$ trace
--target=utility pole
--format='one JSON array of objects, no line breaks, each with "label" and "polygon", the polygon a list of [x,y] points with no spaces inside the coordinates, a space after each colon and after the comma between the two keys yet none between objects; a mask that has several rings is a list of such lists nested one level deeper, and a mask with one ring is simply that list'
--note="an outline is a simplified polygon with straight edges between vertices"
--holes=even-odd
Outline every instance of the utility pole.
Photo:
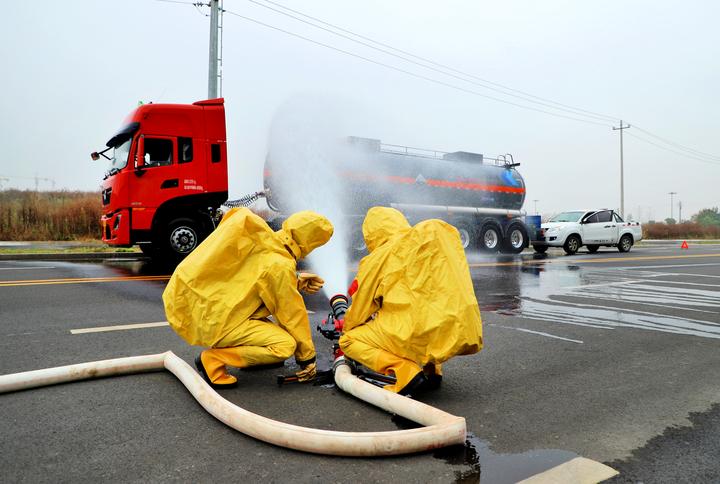
[{"label": "utility pole", "polygon": [[620,214],[623,219],[625,215],[624,210],[624,173],[623,150],[623,130],[632,127],[628,124],[625,126],[623,126],[623,122],[624,121],[620,120],[620,127],[617,128],[613,126],[612,129],[620,131],[620,195],[621,201],[620,210]]},{"label": "utility pole", "polygon": [[208,87],[208,99],[214,99],[219,97],[219,92],[218,87],[220,83],[219,63],[220,57],[219,36],[219,30],[221,23],[220,17],[222,13],[222,9],[219,4],[220,0],[209,0],[210,10],[210,29],[209,52]]},{"label": "utility pole", "polygon": [[670,196],[670,210],[671,208],[670,215],[671,220],[673,217],[673,204],[674,206],[673,199],[674,195],[678,193],[676,192],[672,192],[672,191],[668,193]]},{"label": "utility pole", "polygon": [[678,223],[681,223],[682,221],[682,202],[680,201],[678,202],[679,210]]}]

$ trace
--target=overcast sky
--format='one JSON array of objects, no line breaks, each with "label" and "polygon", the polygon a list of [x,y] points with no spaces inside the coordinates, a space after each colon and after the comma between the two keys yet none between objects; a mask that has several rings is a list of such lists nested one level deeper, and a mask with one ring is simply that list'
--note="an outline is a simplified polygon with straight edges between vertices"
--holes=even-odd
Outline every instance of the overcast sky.
[{"label": "overcast sky", "polygon": [[[491,81],[541,97],[625,120],[667,140],[716,156],[709,163],[684,157],[636,139],[630,134],[664,144],[633,127],[625,132],[625,211],[644,220],[669,217],[671,191],[678,192],[685,218],[701,208],[720,205],[720,117],[719,113],[720,3],[713,1],[478,1],[400,1],[276,0],[282,4],[382,42]],[[261,188],[261,171],[274,112],[290,100],[307,97],[338,108],[336,113],[351,135],[379,138],[384,142],[449,151],[475,151],[491,156],[512,152],[528,187],[525,210],[549,213],[571,208],[619,207],[619,138],[606,121],[594,125],[531,111],[426,81],[321,47],[226,13],[224,18],[223,87],[227,113],[231,198]],[[139,101],[190,103],[207,97],[208,20],[192,6],[151,0],[62,1],[38,0],[31,2],[5,2],[0,21],[1,96],[0,137],[0,177],[4,187],[33,188],[35,175],[54,180],[56,188],[96,190],[107,166],[90,160],[89,152],[100,149]],[[244,0],[225,0],[225,9],[333,46],[470,90],[527,106],[532,104],[427,70],[318,30]],[[50,183],[39,179],[40,188],[50,188]]]}]

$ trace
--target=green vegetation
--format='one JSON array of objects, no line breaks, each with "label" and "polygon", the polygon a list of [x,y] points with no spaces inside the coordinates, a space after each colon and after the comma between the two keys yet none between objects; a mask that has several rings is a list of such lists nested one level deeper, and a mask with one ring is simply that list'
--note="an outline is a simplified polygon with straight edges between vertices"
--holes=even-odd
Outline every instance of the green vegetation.
[{"label": "green vegetation", "polygon": [[0,240],[16,241],[37,240],[61,240],[96,239],[100,237],[101,196],[98,192],[49,191],[47,192],[11,190],[0,191]]}]

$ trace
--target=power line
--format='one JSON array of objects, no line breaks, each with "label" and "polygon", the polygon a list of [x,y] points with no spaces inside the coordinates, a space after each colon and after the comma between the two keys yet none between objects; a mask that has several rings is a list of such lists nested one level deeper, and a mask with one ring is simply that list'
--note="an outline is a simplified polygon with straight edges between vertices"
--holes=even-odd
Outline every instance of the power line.
[{"label": "power line", "polygon": [[[413,54],[403,51],[340,27],[310,16],[268,0],[267,2],[329,26],[333,28],[350,34],[386,48],[380,48],[373,45],[305,20],[298,17],[261,3],[256,0],[246,0],[251,3],[329,33],[369,48],[400,59],[404,61],[441,74],[505,95],[560,111],[566,112],[578,116],[582,116],[606,122],[618,119],[609,116],[600,114],[548,100],[537,101],[542,98],[524,93],[524,96],[507,92],[508,91],[522,92],[486,80],[473,75]],[[422,60],[422,63],[405,56],[408,56]],[[402,53],[406,55],[400,55],[387,49],[389,49]],[[501,87],[492,87],[485,84],[493,84]]]},{"label": "power line", "polygon": [[720,156],[713,155],[708,153],[697,150],[672,141],[656,135],[635,125],[633,127],[649,136],[657,139],[669,145],[674,146],[683,150],[694,153],[698,155],[711,158],[720,161]]},{"label": "power line", "polygon": [[333,46],[265,23],[255,19],[227,10],[226,13],[273,30],[278,31],[303,40],[371,63],[421,79],[474,95],[517,107],[571,120],[607,127],[612,127],[608,124],[565,115],[520,104],[492,96],[436,79],[388,64],[342,49]]},{"label": "power line", "polygon": [[[492,88],[483,85],[483,87],[497,91],[509,96],[514,96],[532,102],[537,102],[523,96],[544,101],[538,104],[548,105],[546,103],[553,104],[576,112],[574,114],[588,115],[609,121],[615,121],[619,118],[575,107],[535,95],[497,83],[415,54],[392,46],[357,33],[334,24],[293,9],[271,0],[264,0],[265,2],[341,31],[375,44],[395,51],[449,71],[474,79],[483,83],[491,85],[501,89]],[[316,27],[316,28],[322,28],[267,6],[261,4],[254,0],[247,0],[262,7],[270,9]],[[520,96],[510,94],[504,91],[513,92],[524,95]],[[389,53],[410,62],[414,62],[399,56]],[[335,32],[330,32],[336,35],[341,35]],[[466,79],[462,79],[468,82],[473,82]],[[348,39],[357,42],[359,42],[353,39]],[[428,69],[430,67],[422,65]],[[483,84],[475,83],[477,85]],[[443,73],[447,75],[451,74]]]},{"label": "power line", "polygon": [[[627,133],[627,135],[649,144],[655,146],[659,148],[685,157],[694,159],[698,161],[706,163],[720,166],[720,163],[695,156],[668,148],[667,147],[651,141],[630,133]],[[633,125],[633,127],[637,127]]]}]

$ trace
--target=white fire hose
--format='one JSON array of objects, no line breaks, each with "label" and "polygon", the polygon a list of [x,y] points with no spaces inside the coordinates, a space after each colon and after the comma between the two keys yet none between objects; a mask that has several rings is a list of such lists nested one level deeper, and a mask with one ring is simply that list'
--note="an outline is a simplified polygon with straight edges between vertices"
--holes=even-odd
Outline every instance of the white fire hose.
[{"label": "white fire hose", "polygon": [[250,412],[224,399],[203,380],[185,361],[169,351],[161,354],[112,359],[0,376],[0,393],[4,393],[84,379],[167,369],[181,381],[200,404],[212,415],[227,425],[249,436],[279,446],[312,453],[345,456],[381,456],[416,453],[446,446],[466,443],[466,424],[464,418],[452,415],[420,402],[382,389],[359,379],[352,374],[348,365],[343,363],[336,365],[334,377],[336,385],[344,391],[362,400],[425,426],[415,429],[379,432],[345,432],[324,430],[298,426],[277,421]]}]

